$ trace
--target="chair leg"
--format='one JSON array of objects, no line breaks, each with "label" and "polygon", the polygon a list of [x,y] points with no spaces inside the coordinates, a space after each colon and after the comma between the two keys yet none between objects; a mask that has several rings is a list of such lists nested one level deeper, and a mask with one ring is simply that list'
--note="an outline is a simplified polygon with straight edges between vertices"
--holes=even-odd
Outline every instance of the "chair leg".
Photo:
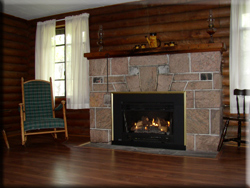
[{"label": "chair leg", "polygon": [[241,144],[241,121],[238,121],[238,137],[237,139],[238,145],[239,148]]},{"label": "chair leg", "polygon": [[224,141],[224,139],[226,135],[227,129],[229,124],[229,120],[228,119],[225,123],[225,125],[221,134],[220,140],[217,148],[217,151],[220,151]]},{"label": "chair leg", "polygon": [[22,138],[22,144],[24,147],[27,140],[27,135],[24,135],[27,133],[24,131],[21,136]]},{"label": "chair leg", "polygon": [[[54,133],[54,139],[57,139],[57,133]],[[56,131],[56,128],[54,128],[54,131]]]},{"label": "chair leg", "polygon": [[5,130],[2,130],[3,137],[7,148],[10,149],[8,140],[6,135]]}]

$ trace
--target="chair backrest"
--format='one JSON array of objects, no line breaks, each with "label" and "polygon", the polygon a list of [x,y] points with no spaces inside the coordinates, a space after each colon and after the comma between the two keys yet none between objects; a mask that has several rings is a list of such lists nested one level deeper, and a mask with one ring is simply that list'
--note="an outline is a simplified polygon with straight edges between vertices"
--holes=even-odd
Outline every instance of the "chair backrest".
[{"label": "chair backrest", "polygon": [[38,119],[49,118],[53,118],[53,106],[52,89],[51,82],[46,81],[42,80],[33,80],[25,82],[24,82],[22,77],[22,93],[23,97],[22,98],[24,106],[25,115],[25,119],[27,120]]},{"label": "chair backrest", "polygon": [[243,118],[247,117],[245,116],[246,106],[246,101],[245,96],[250,96],[250,90],[245,89],[239,90],[241,89],[235,89],[234,91],[234,95],[236,95],[237,112],[237,116],[238,118],[240,117],[240,113],[239,100],[239,96],[242,96],[243,100],[242,101],[243,105],[242,103],[243,109]]}]

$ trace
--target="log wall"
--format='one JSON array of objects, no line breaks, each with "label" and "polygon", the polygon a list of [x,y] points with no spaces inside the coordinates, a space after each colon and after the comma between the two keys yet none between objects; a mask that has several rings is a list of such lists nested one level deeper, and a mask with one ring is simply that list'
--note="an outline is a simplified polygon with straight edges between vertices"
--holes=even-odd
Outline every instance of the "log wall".
[{"label": "log wall", "polygon": [[[117,50],[130,50],[137,44],[146,43],[145,36],[149,36],[149,33],[156,32],[158,37],[163,43],[173,41],[179,44],[190,44],[207,43],[209,39],[209,36],[206,31],[208,27],[208,21],[209,11],[212,10],[213,16],[215,19],[215,27],[217,30],[214,36],[214,42],[224,42],[229,50],[230,8],[230,0],[145,0],[140,2],[128,3],[121,5],[117,5],[85,10],[56,15],[28,21],[30,35],[28,43],[30,47],[28,54],[27,70],[28,74],[34,77],[34,63],[36,22],[52,19],[62,19],[68,16],[81,14],[86,12],[90,14],[89,20],[90,34],[91,52],[96,52],[99,50],[99,46],[97,45],[98,37],[97,33],[100,25],[103,25],[104,40],[104,51]],[[223,75],[223,105],[229,105],[229,51],[227,51],[223,53],[223,67],[222,71]],[[72,124],[81,126],[83,121],[80,117],[85,116],[87,112],[80,111],[79,113],[75,111],[69,114],[69,122],[72,116],[80,118],[79,122],[72,119]],[[225,107],[223,113],[228,114],[229,112],[228,107]],[[57,25],[64,25],[64,22],[57,22]]]},{"label": "log wall", "polygon": [[2,60],[1,64],[2,72],[1,71],[2,77],[2,110],[2,123],[7,132],[8,131],[20,129],[20,119],[18,109],[18,105],[21,101],[21,77],[28,77],[28,48],[29,50],[28,43],[29,36],[28,27],[28,21],[8,15],[3,15],[2,20]]}]

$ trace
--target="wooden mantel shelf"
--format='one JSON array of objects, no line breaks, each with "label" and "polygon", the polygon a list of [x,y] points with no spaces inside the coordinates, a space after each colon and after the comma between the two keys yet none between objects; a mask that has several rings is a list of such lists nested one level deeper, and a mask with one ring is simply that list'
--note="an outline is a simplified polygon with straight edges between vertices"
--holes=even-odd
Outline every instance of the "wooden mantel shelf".
[{"label": "wooden mantel shelf", "polygon": [[136,50],[112,51],[96,52],[90,53],[85,53],[84,56],[88,59],[96,59],[110,57],[124,57],[139,56],[150,55],[165,54],[184,53],[204,52],[215,51],[222,51],[220,52],[226,51],[226,47],[225,43],[208,43],[206,44],[201,44],[181,45],[177,45],[173,47],[166,47],[152,48],[140,49]]}]

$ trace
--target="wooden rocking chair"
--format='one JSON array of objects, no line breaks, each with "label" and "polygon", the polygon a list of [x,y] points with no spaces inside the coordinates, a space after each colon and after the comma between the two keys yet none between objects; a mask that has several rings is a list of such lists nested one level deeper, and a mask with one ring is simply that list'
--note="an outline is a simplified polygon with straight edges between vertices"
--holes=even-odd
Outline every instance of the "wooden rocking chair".
[{"label": "wooden rocking chair", "polygon": [[[66,116],[65,101],[62,101],[60,105],[56,108],[54,107],[54,103],[51,77],[50,81],[40,80],[32,80],[24,82],[24,78],[21,78],[22,96],[22,103],[19,104],[20,108],[21,127],[21,131],[22,145],[25,145],[28,135],[49,134],[53,134],[54,138],[57,139],[57,133],[65,132],[65,138],[67,141],[68,137],[67,123]],[[55,118],[55,111],[63,108],[63,118]]]}]

